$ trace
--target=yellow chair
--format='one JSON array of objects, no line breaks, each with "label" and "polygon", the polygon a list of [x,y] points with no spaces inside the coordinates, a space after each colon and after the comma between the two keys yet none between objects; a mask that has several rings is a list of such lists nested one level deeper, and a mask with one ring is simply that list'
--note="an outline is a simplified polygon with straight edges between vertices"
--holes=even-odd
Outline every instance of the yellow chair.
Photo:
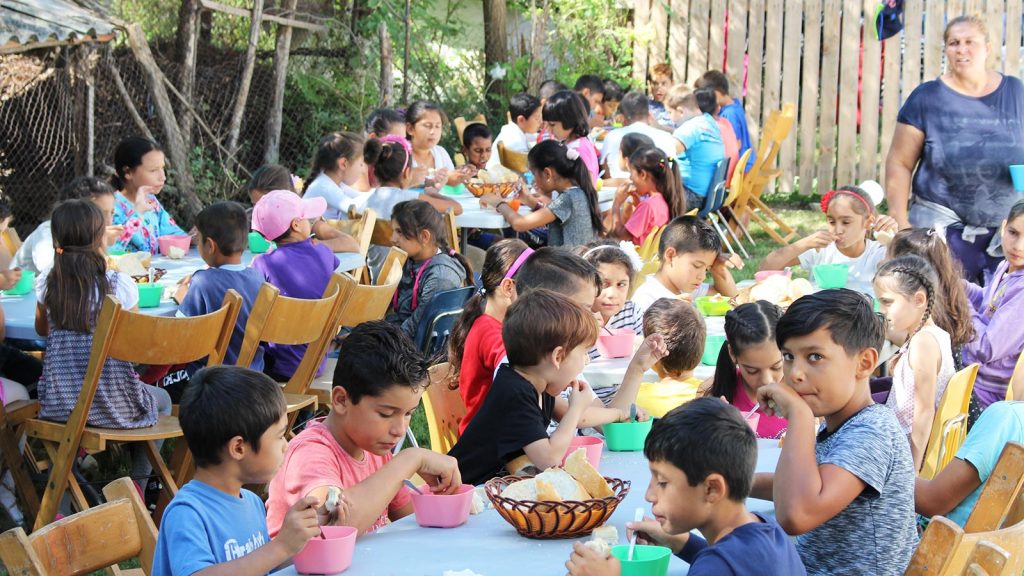
[{"label": "yellow chair", "polygon": [[401,270],[408,258],[408,254],[399,248],[392,246],[389,250],[376,280],[376,285],[380,286],[385,284],[385,280],[389,278],[392,269],[396,267]]},{"label": "yellow chair", "polygon": [[666,226],[655,226],[648,234],[638,251],[640,258],[645,263],[657,258],[658,252],[658,247],[661,236]]},{"label": "yellow chair", "polygon": [[[737,213],[736,204],[742,193],[744,182],[744,171],[741,169],[736,169],[733,173],[729,188],[729,192],[723,203],[722,207],[718,211],[719,216],[726,224],[726,230],[735,241],[740,245],[740,240],[732,226],[738,227],[743,233],[752,246],[756,246],[756,243],[751,236],[748,229],[742,219],[734,217]],[[750,156],[753,152],[753,149],[748,149],[739,159],[737,166],[745,166]],[[722,211],[728,209],[733,218],[733,222],[730,226]]]},{"label": "yellow chair", "polygon": [[1005,399],[1007,401],[1013,401],[1016,395],[1024,398],[1024,394],[1015,394],[1013,389],[1019,386],[1024,393],[1024,352],[1022,352],[1017,361],[1009,382],[1007,388]]},{"label": "yellow chair", "polygon": [[[348,220],[326,220],[331,226],[354,237],[359,245],[359,253],[366,259],[370,245],[380,240],[384,246],[391,246],[391,240],[390,222],[387,222],[387,230],[378,231],[376,226],[378,220],[376,212],[372,209],[366,207],[361,216],[355,212],[354,205],[348,211]],[[369,272],[368,267],[364,265],[351,271],[352,276],[368,283],[369,279]]]},{"label": "yellow chair", "polygon": [[466,413],[466,408],[458,390],[451,387],[452,380],[451,367],[449,363],[445,362],[429,368],[429,379],[430,383],[422,397],[428,426],[431,450],[443,454],[447,454],[459,439],[459,426]]},{"label": "yellow chair", "polygon": [[952,459],[966,437],[967,415],[970,399],[979,365],[972,364],[954,375],[946,387],[934,416],[929,439],[925,452],[920,477],[927,480],[933,479]]},{"label": "yellow chair", "polygon": [[505,147],[504,142],[498,142],[497,147],[499,158],[499,162],[508,169],[521,174],[525,173],[529,170],[528,161],[528,154],[511,150]]},{"label": "yellow chair", "polygon": [[[761,196],[770,180],[781,175],[781,170],[771,168],[781,148],[781,144],[788,136],[796,120],[796,108],[794,103],[785,103],[782,109],[771,111],[761,133],[762,137],[753,166],[744,177],[744,185],[740,195],[736,200],[733,212],[736,219],[748,218],[752,219],[765,230],[768,235],[779,244],[786,245],[796,236],[796,232],[761,200]],[[770,224],[777,226],[785,236],[776,231]],[[743,166],[738,166],[737,171],[741,170]]]},{"label": "yellow chair", "polygon": [[[967,568],[963,574],[973,576],[1017,576],[1012,569],[1012,560],[1010,552],[997,545],[987,541],[980,541],[971,553],[967,560]],[[1019,550],[1013,553],[1020,556],[1024,551]]]}]

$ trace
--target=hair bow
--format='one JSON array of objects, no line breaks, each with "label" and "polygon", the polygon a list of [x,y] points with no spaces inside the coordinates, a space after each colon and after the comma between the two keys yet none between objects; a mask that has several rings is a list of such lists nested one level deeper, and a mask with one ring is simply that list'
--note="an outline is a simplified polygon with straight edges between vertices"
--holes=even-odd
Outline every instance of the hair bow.
[{"label": "hair bow", "polygon": [[578,160],[581,157],[577,149],[571,148],[567,148],[566,156],[569,160],[574,161]]}]

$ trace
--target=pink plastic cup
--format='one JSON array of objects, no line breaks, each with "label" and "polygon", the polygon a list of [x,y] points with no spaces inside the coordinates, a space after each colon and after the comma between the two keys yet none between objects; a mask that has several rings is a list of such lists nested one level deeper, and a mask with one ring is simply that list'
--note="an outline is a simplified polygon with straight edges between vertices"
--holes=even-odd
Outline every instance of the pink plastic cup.
[{"label": "pink plastic cup", "polygon": [[162,256],[168,257],[172,246],[180,248],[187,253],[189,251],[191,243],[191,237],[186,235],[169,235],[158,237],[159,251]]},{"label": "pink plastic cup", "polygon": [[600,354],[606,358],[619,358],[632,356],[633,350],[633,343],[636,335],[632,329],[624,328],[618,329],[610,329],[611,335],[608,330],[602,329],[598,337],[597,344],[597,348]]},{"label": "pink plastic cup", "polygon": [[420,487],[421,495],[412,492],[412,501],[417,522],[421,526],[426,527],[449,528],[457,527],[467,521],[471,506],[474,486],[463,483],[455,494],[447,495],[430,493],[430,486],[424,485]]},{"label": "pink plastic cup", "polygon": [[756,282],[761,282],[768,278],[772,276],[779,275],[785,276],[788,278],[792,276],[792,270],[764,270],[755,273],[754,277]]},{"label": "pink plastic cup", "polygon": [[755,412],[745,417],[746,422],[752,429],[756,435],[758,427],[761,414],[755,411]]},{"label": "pink plastic cup", "polygon": [[586,457],[589,462],[595,469],[599,468],[600,461],[604,443],[602,438],[591,436],[576,436],[570,441],[570,446],[562,460],[562,464],[564,467],[567,457],[581,447],[585,448],[586,452]]},{"label": "pink plastic cup", "polygon": [[324,538],[315,537],[309,540],[301,551],[293,557],[293,563],[297,572],[304,574],[335,574],[345,571],[352,563],[357,533],[357,529],[353,527],[341,526],[321,526]]}]

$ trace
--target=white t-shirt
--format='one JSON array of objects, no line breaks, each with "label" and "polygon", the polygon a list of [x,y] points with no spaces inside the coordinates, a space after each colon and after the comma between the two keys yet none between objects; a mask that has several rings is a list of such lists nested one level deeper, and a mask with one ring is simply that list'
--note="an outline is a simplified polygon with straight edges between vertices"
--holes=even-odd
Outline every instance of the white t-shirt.
[{"label": "white t-shirt", "polygon": [[24,270],[30,270],[38,274],[41,270],[46,270],[52,267],[54,256],[51,227],[51,222],[48,220],[40,223],[37,227],[23,242],[15,254],[9,268],[20,268]]},{"label": "white t-shirt", "polygon": [[394,206],[400,202],[419,198],[421,191],[384,186],[380,186],[371,193],[369,198],[366,203],[366,207],[372,209],[376,212],[378,219],[390,220]]},{"label": "white t-shirt", "polygon": [[486,169],[490,170],[495,168],[501,164],[498,149],[499,142],[502,143],[507,150],[523,153],[529,152],[529,143],[526,134],[521,130],[517,124],[511,123],[504,125],[495,139],[492,144],[491,156],[486,165]]},{"label": "white t-shirt", "polygon": [[352,201],[362,194],[344,183],[336,183],[322,171],[310,184],[304,195],[305,198],[312,198],[321,197],[326,200],[328,207],[323,216],[327,219],[336,219],[347,218],[348,206],[359,203]]},{"label": "white t-shirt", "polygon": [[[679,295],[674,293],[660,282],[654,274],[647,276],[644,282],[634,293],[631,299],[636,309],[636,313],[642,317],[648,308],[656,301],[663,298],[676,299]],[[710,288],[709,284],[704,283],[691,295],[695,298],[706,295]]]},{"label": "white t-shirt", "polygon": [[635,122],[627,126],[610,131],[605,138],[600,157],[600,162],[607,165],[612,178],[629,178],[629,172],[620,164],[620,147],[622,138],[628,134],[635,133],[647,135],[654,141],[655,145],[669,157],[674,157],[678,156],[677,140],[668,132],[650,126],[643,122]]},{"label": "white t-shirt", "polygon": [[[446,150],[439,145],[432,147],[431,151],[434,161],[434,169],[440,169],[445,168],[450,170],[454,170],[455,166],[450,156]],[[412,159],[412,167],[418,167],[419,165],[414,156]]]},{"label": "white t-shirt", "polygon": [[[131,277],[125,274],[108,270],[106,273],[107,277],[114,289],[113,294],[121,304],[123,308],[129,310],[133,308],[138,304],[139,296],[137,285]],[[51,269],[48,268],[37,276],[35,285],[35,289],[37,300],[40,304],[44,303],[46,292],[46,283],[48,275]],[[102,307],[102,298],[97,304]]]},{"label": "white t-shirt", "polygon": [[833,242],[820,250],[809,250],[799,255],[799,264],[813,277],[812,267],[821,264],[849,264],[848,287],[873,294],[872,282],[879,264],[885,257],[886,248],[874,240],[868,239],[865,250],[860,257],[853,259],[843,255]]}]

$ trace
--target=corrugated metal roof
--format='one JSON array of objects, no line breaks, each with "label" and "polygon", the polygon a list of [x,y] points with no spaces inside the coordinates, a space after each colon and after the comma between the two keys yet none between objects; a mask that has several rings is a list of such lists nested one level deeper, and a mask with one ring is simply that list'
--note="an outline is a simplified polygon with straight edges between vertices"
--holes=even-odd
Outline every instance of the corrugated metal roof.
[{"label": "corrugated metal roof", "polygon": [[72,2],[60,0],[1,0],[0,5],[0,45],[11,43],[26,44],[50,41],[72,41],[87,37],[108,36],[115,32],[116,26],[99,15]]}]

